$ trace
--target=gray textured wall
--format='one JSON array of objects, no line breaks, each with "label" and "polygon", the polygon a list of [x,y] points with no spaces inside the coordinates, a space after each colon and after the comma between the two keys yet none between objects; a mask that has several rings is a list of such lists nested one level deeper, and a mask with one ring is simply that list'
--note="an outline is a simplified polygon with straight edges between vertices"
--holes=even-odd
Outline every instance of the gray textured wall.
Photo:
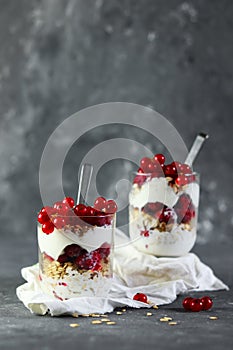
[{"label": "gray textured wall", "polygon": [[[233,2],[229,0],[191,0],[187,1],[175,0],[84,0],[0,0],[0,160],[1,234],[6,237],[15,237],[18,241],[23,240],[36,247],[36,213],[41,205],[38,181],[38,170],[41,153],[50,134],[66,117],[83,108],[95,104],[112,101],[126,101],[150,106],[168,118],[178,130],[189,147],[196,133],[201,130],[208,132],[211,137],[199,157],[196,165],[202,176],[202,188],[200,218],[199,245],[218,244],[225,243],[233,247],[232,162],[233,139],[232,135],[233,85]],[[109,137],[122,136],[118,127],[114,130],[99,128],[80,140],[79,144],[74,146],[68,156],[64,172],[65,187],[68,194],[74,193],[76,186],[76,168],[82,156],[94,145]],[[161,145],[137,131],[125,129],[124,136],[149,143],[154,153],[161,149]],[[112,164],[112,180],[116,181],[125,167],[122,163]],[[99,185],[104,195],[103,184],[111,169],[106,169],[99,178]]]}]

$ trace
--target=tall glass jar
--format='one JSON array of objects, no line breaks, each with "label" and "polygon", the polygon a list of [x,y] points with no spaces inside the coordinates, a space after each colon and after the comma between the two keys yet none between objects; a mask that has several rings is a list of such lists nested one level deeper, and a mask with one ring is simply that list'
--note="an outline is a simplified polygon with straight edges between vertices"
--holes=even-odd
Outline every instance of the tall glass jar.
[{"label": "tall glass jar", "polygon": [[39,269],[39,277],[41,282],[41,286],[44,292],[54,296],[61,300],[77,297],[87,296],[106,297],[111,286],[112,276],[112,264],[114,241],[113,241],[115,225],[115,214],[104,214],[106,215],[76,217],[78,216],[62,217],[56,216],[56,222],[64,224],[54,228],[53,232],[46,234],[42,231],[42,226],[38,224]]},{"label": "tall glass jar", "polygon": [[197,173],[185,174],[175,179],[171,177],[159,176],[152,176],[152,174],[136,173],[134,176],[134,182],[129,197],[129,227],[131,240],[138,250],[142,252],[159,256],[181,256],[187,254],[192,248],[196,240],[198,207],[199,203],[199,176]]}]

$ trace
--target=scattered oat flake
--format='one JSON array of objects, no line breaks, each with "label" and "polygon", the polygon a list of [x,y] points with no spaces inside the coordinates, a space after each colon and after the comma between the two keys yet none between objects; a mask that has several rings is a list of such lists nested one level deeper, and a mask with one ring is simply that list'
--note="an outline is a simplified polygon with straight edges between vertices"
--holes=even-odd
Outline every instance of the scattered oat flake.
[{"label": "scattered oat flake", "polygon": [[164,317],[160,318],[161,323],[162,322],[165,322],[172,321],[172,318],[170,317]]},{"label": "scattered oat flake", "polygon": [[126,309],[122,309],[122,312],[126,312]]},{"label": "scattered oat flake", "polygon": [[216,316],[210,316],[209,319],[212,320],[217,320],[219,318]]},{"label": "scattered oat flake", "polygon": [[175,321],[171,322],[168,322],[169,325],[174,326],[172,325],[177,325],[177,322],[173,322]]},{"label": "scattered oat flake", "polygon": [[80,316],[85,317],[90,317],[90,315],[88,314],[83,314]]},{"label": "scattered oat flake", "polygon": [[158,306],[156,305],[151,306],[155,309],[158,309]]},{"label": "scattered oat flake", "polygon": [[74,313],[73,312],[72,317],[77,318],[79,317],[78,313]]},{"label": "scattered oat flake", "polygon": [[152,316],[152,313],[151,312],[147,312],[146,316],[147,315],[148,316]]},{"label": "scattered oat flake", "polygon": [[93,314],[95,313],[89,315],[92,317],[100,317],[100,315],[98,314]]},{"label": "scattered oat flake", "polygon": [[108,318],[102,318],[101,321],[104,322],[110,322]]},{"label": "scattered oat flake", "polygon": [[117,323],[113,321],[109,321],[105,323],[108,325],[115,325]]},{"label": "scattered oat flake", "polygon": [[71,323],[70,326],[71,327],[73,328],[81,326],[77,323]]},{"label": "scattered oat flake", "polygon": [[122,315],[122,312],[118,311],[115,313],[118,315]]},{"label": "scattered oat flake", "polygon": [[99,320],[94,320],[90,322],[93,324],[101,324],[103,322]]}]

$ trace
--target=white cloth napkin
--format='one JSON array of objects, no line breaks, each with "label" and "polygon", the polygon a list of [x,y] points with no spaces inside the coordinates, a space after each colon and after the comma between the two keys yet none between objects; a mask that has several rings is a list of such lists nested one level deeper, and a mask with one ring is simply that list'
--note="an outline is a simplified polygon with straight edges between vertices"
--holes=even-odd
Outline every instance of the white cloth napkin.
[{"label": "white cloth napkin", "polygon": [[[112,287],[107,298],[85,297],[74,298],[67,300],[61,301],[51,296],[46,294],[41,290],[39,278],[38,264],[29,267],[21,268],[22,277],[28,282],[17,288],[16,293],[18,297],[31,312],[43,315],[49,313],[53,316],[76,313],[81,314],[112,312],[117,307],[128,306],[138,308],[171,303],[175,300],[177,295],[193,291],[210,291],[223,289],[228,290],[229,288],[215,276],[213,272],[207,265],[203,264],[195,254],[191,253],[181,257],[173,258],[159,258],[139,252],[130,242],[128,237],[118,229],[116,231],[116,248],[114,256],[114,274]],[[138,291],[146,294],[151,304],[147,304],[133,300],[133,297]]]}]

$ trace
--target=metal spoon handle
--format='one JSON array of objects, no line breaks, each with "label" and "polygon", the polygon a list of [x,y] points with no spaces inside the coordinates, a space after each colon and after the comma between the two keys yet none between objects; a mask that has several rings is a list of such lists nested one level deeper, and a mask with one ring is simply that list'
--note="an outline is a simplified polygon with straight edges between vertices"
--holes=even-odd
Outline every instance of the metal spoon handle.
[{"label": "metal spoon handle", "polygon": [[78,191],[76,202],[76,204],[80,204],[81,198],[82,195],[82,201],[85,203],[87,199],[87,196],[90,184],[92,174],[93,170],[93,166],[90,164],[85,163],[85,164],[82,165],[80,175]]},{"label": "metal spoon handle", "polygon": [[209,135],[204,133],[199,133],[196,138],[185,161],[185,164],[189,165],[191,167],[199,152],[205,140],[208,139]]}]

